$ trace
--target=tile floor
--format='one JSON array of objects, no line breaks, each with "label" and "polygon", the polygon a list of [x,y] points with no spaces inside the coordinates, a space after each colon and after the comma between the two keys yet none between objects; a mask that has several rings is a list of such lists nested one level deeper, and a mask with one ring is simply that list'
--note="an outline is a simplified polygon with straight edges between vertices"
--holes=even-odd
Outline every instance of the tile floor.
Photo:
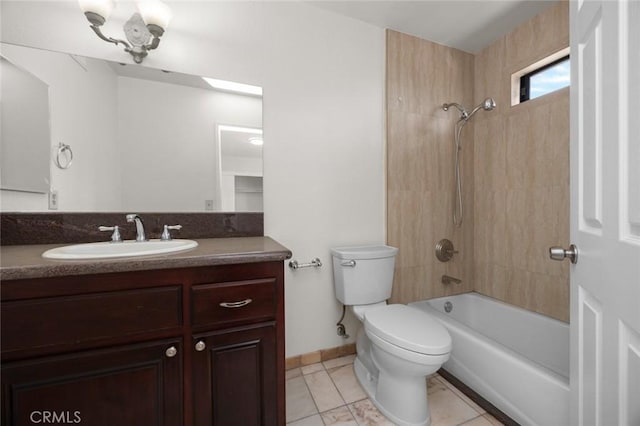
[{"label": "tile floor", "polygon": [[[353,362],[355,355],[348,356],[289,370],[287,372],[286,393],[287,425],[294,426],[356,425],[393,425],[374,406],[358,383],[353,370]],[[489,426],[502,424],[463,394],[438,374],[429,377],[428,394],[433,426]]]}]

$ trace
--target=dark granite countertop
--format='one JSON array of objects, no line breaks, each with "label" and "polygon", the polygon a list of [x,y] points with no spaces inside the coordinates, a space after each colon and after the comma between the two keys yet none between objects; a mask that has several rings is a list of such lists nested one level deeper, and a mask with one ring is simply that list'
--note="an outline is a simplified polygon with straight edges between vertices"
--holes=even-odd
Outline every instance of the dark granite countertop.
[{"label": "dark granite countertop", "polygon": [[206,266],[267,261],[282,261],[291,257],[292,252],[269,237],[240,237],[238,238],[217,238],[195,239],[198,243],[197,247],[186,251],[163,255],[157,255],[123,258],[92,260],[54,260],[46,259],[41,256],[46,250],[68,244],[25,245],[5,246],[0,247],[0,280],[8,280],[119,272]]}]

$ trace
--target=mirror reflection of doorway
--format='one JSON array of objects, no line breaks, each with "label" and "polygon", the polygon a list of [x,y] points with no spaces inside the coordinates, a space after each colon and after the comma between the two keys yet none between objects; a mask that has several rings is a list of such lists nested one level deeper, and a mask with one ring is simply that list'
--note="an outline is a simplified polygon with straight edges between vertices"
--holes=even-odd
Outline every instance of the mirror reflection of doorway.
[{"label": "mirror reflection of doorway", "polygon": [[260,176],[251,176],[235,175],[235,186],[234,190],[235,202],[235,211],[258,212],[263,210],[263,188],[262,190],[263,178]]},{"label": "mirror reflection of doorway", "polygon": [[263,198],[262,139],[262,129],[222,125],[218,125],[218,135],[220,143],[220,155],[221,211],[249,212],[263,212]]}]

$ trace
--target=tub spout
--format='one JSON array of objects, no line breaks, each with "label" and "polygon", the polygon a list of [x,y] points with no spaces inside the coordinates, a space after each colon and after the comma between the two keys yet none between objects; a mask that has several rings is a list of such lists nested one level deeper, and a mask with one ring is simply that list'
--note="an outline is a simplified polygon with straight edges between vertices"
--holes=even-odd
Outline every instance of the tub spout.
[{"label": "tub spout", "polygon": [[451,276],[446,275],[442,275],[441,280],[442,284],[448,285],[449,284],[458,284],[462,283],[462,280]]}]

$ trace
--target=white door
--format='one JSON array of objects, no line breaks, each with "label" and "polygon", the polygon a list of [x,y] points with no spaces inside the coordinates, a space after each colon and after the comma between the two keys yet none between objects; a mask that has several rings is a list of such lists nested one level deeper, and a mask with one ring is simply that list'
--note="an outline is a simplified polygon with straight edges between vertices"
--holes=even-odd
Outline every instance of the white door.
[{"label": "white door", "polygon": [[572,76],[571,99],[571,240],[578,248],[578,261],[571,271],[571,425],[640,425],[640,0],[577,0],[571,2],[571,58]]}]

